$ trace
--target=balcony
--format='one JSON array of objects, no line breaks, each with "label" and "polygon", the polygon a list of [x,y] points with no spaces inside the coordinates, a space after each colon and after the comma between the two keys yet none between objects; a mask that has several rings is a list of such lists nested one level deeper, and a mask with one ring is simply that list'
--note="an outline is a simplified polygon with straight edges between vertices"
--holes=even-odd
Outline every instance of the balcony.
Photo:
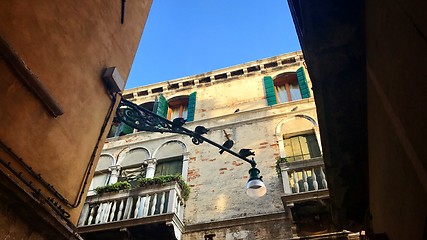
[{"label": "balcony", "polygon": [[284,191],[284,195],[282,196],[282,200],[285,206],[293,206],[294,203],[299,202],[307,201],[315,199],[320,199],[329,198],[329,194],[327,186],[327,181],[325,176],[323,158],[320,157],[305,160],[290,162],[280,163],[280,167]]},{"label": "balcony", "polygon": [[141,235],[144,235],[144,239],[180,239],[183,229],[183,221],[184,203],[181,194],[181,190],[176,182],[171,182],[164,185],[156,185],[144,188],[139,188],[111,193],[107,193],[88,197],[82,211],[78,224],[78,231],[86,240],[93,239],[108,239],[125,234],[137,238]]}]

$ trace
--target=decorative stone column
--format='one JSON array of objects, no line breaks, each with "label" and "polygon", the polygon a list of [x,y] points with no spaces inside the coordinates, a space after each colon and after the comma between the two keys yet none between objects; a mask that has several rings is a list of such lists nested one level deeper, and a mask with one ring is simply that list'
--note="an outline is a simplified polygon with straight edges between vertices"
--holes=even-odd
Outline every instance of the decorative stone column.
[{"label": "decorative stone column", "polygon": [[282,134],[276,134],[276,136],[278,144],[280,156],[281,158],[285,158],[286,156],[284,144],[284,140]]},{"label": "decorative stone column", "polygon": [[187,182],[188,170],[188,165],[189,161],[188,163],[190,153],[189,152],[185,152],[184,154],[183,152],[183,160],[182,173],[182,177],[185,182]]},{"label": "decorative stone column", "polygon": [[292,190],[290,185],[290,181],[288,171],[288,165],[287,167],[286,163],[280,163],[280,166],[282,181],[285,195],[290,195],[292,194]]},{"label": "decorative stone column", "polygon": [[156,163],[157,163],[157,159],[153,158],[152,159],[148,159],[144,161],[144,164],[147,164],[146,172],[146,176],[144,177],[149,178],[153,178],[155,173]]},{"label": "decorative stone column", "polygon": [[110,174],[110,178],[108,184],[113,184],[117,182],[118,180],[118,179],[120,172],[121,166],[119,165],[113,165],[115,166],[110,166],[109,168]]},{"label": "decorative stone column", "polygon": [[320,131],[318,126],[316,126],[313,128],[315,133],[318,144],[320,151],[321,155],[323,156],[322,144],[321,143]]}]

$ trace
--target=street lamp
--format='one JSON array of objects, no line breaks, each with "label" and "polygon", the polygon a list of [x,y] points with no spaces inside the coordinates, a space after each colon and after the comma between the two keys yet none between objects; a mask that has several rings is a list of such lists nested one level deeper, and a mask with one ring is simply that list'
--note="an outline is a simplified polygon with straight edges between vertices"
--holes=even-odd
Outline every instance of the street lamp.
[{"label": "street lamp", "polygon": [[260,171],[257,168],[253,167],[248,171],[250,176],[246,186],[247,190],[246,191],[247,195],[254,198],[261,197],[265,195],[267,190],[266,189],[265,185],[262,180],[262,176],[259,176]]},{"label": "street lamp", "polygon": [[256,163],[254,159],[248,159],[246,155],[239,154],[201,135],[208,133],[209,130],[202,126],[197,126],[194,132],[184,127],[185,119],[177,118],[172,121],[170,121],[154,113],[123,98],[121,98],[116,114],[117,119],[132,127],[141,131],[165,133],[165,132],[181,134],[189,136],[192,138],[192,142],[196,145],[206,142],[252,165],[249,171],[249,179],[247,183],[247,194],[251,197],[260,197],[266,194],[266,188],[259,171],[256,167]]}]

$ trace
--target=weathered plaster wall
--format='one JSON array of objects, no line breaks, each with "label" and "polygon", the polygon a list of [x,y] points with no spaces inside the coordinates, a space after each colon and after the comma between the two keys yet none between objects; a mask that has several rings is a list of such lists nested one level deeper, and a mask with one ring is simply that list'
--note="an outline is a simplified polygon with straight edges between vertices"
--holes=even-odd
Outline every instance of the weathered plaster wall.
[{"label": "weathered plaster wall", "polygon": [[[75,201],[80,190],[87,166],[111,102],[102,83],[101,75],[105,67],[117,66],[126,81],[151,4],[151,0],[143,1],[128,1],[126,5],[124,25],[120,23],[121,1],[96,1],[80,2],[68,0],[51,2],[35,1],[1,1],[0,6],[0,34],[18,54],[32,72],[48,90],[53,97],[63,108],[65,113],[57,118],[53,118],[40,102],[10,70],[3,60],[0,60],[1,75],[0,88],[2,114],[0,114],[0,138],[6,144],[50,184],[72,203]],[[72,214],[72,220],[76,221],[81,208],[73,209],[62,206]],[[11,162],[14,168],[20,168],[11,158],[2,152],[1,157]],[[44,195],[48,193],[45,188],[38,186]],[[30,178],[37,186],[39,181]]]},{"label": "weathered plaster wall", "polygon": [[[196,112],[195,121],[184,124],[187,129],[194,129],[197,125],[202,125],[210,129],[206,137],[221,144],[226,140],[223,129],[235,143],[232,149],[237,152],[242,148],[249,148],[254,150],[256,154],[255,158],[268,190],[267,195],[259,199],[252,199],[246,195],[245,190],[250,165],[226,153],[220,155],[215,147],[204,143],[198,146],[191,143],[191,138],[182,135],[139,132],[114,138],[107,139],[103,149],[103,153],[110,154],[119,162],[124,153],[136,148],[145,148],[149,153],[149,158],[154,157],[155,153],[162,144],[169,141],[179,141],[184,143],[188,152],[188,169],[187,182],[191,188],[190,198],[186,203],[184,221],[186,225],[195,225],[212,223],[243,218],[281,214],[285,211],[281,198],[284,193],[282,183],[276,172],[276,160],[280,155],[277,139],[282,138],[284,133],[294,133],[318,130],[315,125],[297,121],[286,126],[296,128],[285,130],[277,127],[301,114],[311,118],[317,123],[316,111],[313,98],[299,100],[267,107],[263,82],[263,76],[275,76],[281,73],[295,71],[303,65],[302,60],[288,65],[284,65],[275,69],[266,69],[258,72],[243,76],[219,80],[184,88],[177,90],[163,90],[162,94],[168,99],[175,96],[184,95],[197,91]],[[290,225],[284,219],[270,224],[266,223],[255,230],[255,225],[234,228],[226,227],[218,231],[217,236],[221,239],[266,239],[271,236],[284,237],[290,234]],[[156,89],[162,84],[157,84],[153,86],[128,90],[124,94],[133,94],[135,103],[139,104],[153,101],[159,93],[148,94],[148,96],[140,96],[135,93],[151,89]],[[185,239],[203,239],[204,232],[186,234]],[[240,109],[239,113],[234,111]]]},{"label": "weathered plaster wall", "polygon": [[213,236],[212,239],[235,240],[252,240],[283,239],[288,239],[292,237],[292,235],[288,230],[291,226],[289,219],[283,218],[266,220],[261,217],[257,218],[237,219],[230,221],[217,222],[213,224],[195,225],[191,225],[187,227],[188,231],[183,235],[183,240],[201,239],[205,239],[205,236]]},{"label": "weathered plaster wall", "polygon": [[366,29],[368,88],[368,111],[370,200],[370,208],[373,216],[372,220],[374,231],[380,233],[385,231],[390,239],[426,239],[427,199],[427,168],[425,140],[427,133],[425,126],[427,116],[424,112],[427,74],[425,68],[425,57],[427,53],[427,45],[425,37],[427,32],[427,22],[424,14],[427,9],[423,1],[366,1]]},{"label": "weathered plaster wall", "polygon": [[[270,76],[274,77],[281,73],[294,72],[299,68],[303,66],[303,62],[299,58],[302,58],[301,52],[294,52],[283,56],[297,58],[295,62],[283,64],[274,68],[263,68],[264,64],[269,63],[272,59],[263,60],[258,62],[254,62],[214,71],[219,73],[226,74],[238,70],[245,71],[245,74],[233,76],[228,76],[227,78],[215,80],[214,73],[209,73],[188,77],[184,79],[173,80],[169,82],[170,85],[177,84],[181,86],[179,89],[168,89],[167,85],[163,83],[155,84],[128,90],[123,95],[132,95],[136,96],[132,101],[138,104],[154,101],[155,96],[162,94],[168,99],[178,96],[184,95],[188,95],[193,92],[197,92],[197,100],[196,105],[195,120],[200,120],[223,116],[229,114],[233,114],[235,110],[246,111],[254,109],[258,109],[266,106],[265,92],[263,82],[263,76]],[[261,69],[254,72],[247,72],[247,67],[255,64]],[[203,83],[199,82],[201,78],[207,76],[211,78],[210,83]],[[182,86],[182,82],[192,81],[196,85]],[[164,89],[159,93],[149,93],[154,89],[160,88]],[[148,91],[148,96],[140,96],[138,92],[143,92]],[[307,81],[310,83],[310,78],[306,72]]]}]

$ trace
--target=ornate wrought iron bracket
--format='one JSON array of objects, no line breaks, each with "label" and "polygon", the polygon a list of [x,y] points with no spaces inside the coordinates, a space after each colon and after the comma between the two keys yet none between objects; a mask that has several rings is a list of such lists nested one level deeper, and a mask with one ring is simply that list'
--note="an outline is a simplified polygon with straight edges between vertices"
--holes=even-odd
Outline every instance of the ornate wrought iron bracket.
[{"label": "ornate wrought iron bracket", "polygon": [[197,126],[194,132],[182,126],[185,122],[185,119],[180,118],[170,121],[152,112],[125,99],[121,98],[119,105],[116,112],[116,116],[118,120],[132,127],[141,131],[165,133],[166,132],[186,135],[192,138],[192,142],[196,145],[206,142],[244,161],[249,163],[253,167],[257,166],[254,159],[249,159],[201,135],[207,132],[207,129],[202,126]]}]

